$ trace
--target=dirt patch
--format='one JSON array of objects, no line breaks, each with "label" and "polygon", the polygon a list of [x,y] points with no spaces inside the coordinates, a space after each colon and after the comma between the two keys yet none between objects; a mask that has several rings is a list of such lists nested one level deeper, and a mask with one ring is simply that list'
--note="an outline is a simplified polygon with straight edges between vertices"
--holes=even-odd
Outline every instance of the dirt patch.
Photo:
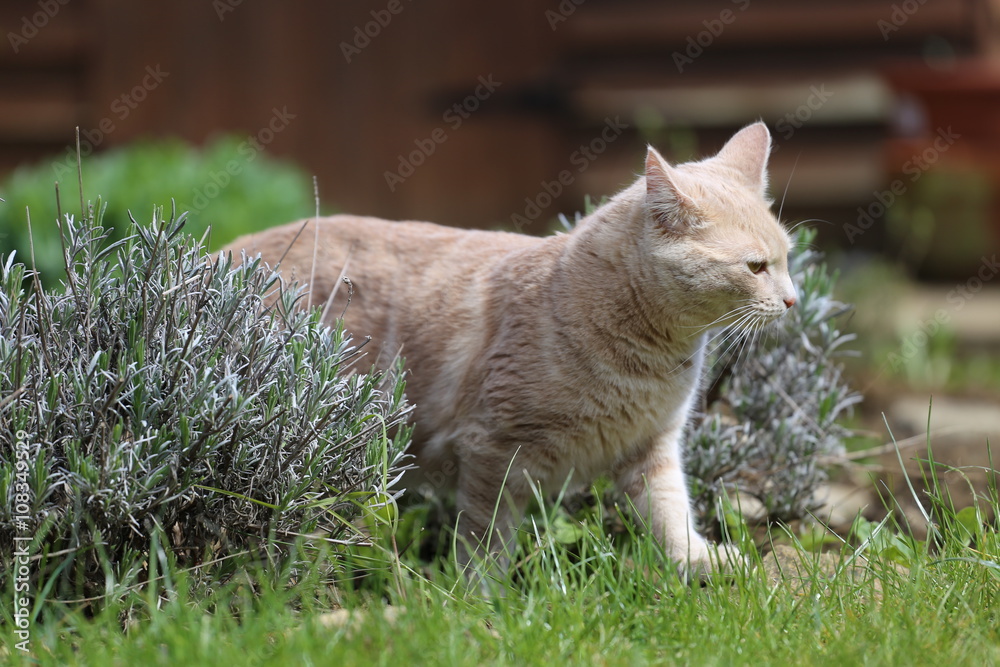
[{"label": "dirt patch", "polygon": [[[866,558],[860,556],[852,559],[834,553],[815,553],[801,552],[787,545],[779,545],[763,558],[763,573],[773,587],[784,587],[796,596],[829,594],[833,583],[846,577],[858,595],[880,601],[884,591],[886,567],[875,568]],[[890,576],[905,575],[909,571],[900,565],[889,569]]]}]

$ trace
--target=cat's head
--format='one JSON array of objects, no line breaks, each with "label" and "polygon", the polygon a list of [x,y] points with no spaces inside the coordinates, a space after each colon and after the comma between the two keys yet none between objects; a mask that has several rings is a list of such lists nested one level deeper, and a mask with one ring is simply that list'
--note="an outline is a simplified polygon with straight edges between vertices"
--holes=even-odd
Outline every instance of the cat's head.
[{"label": "cat's head", "polygon": [[716,156],[705,160],[672,166],[650,146],[646,160],[644,215],[654,270],[684,293],[683,306],[703,325],[732,325],[753,329],[775,320],[796,302],[796,292],[788,272],[789,235],[772,213],[768,198],[766,166],[772,140],[765,124],[757,122],[736,133]]}]

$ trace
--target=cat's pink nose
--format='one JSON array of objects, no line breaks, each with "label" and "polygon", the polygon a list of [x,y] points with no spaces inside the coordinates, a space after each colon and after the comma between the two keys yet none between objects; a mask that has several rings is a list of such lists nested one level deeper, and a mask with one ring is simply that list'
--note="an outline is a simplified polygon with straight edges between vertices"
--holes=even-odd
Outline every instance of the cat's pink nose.
[{"label": "cat's pink nose", "polygon": [[786,308],[790,308],[795,305],[796,301],[797,301],[795,297],[794,296],[792,297],[786,298],[784,299],[784,303],[786,306]]}]

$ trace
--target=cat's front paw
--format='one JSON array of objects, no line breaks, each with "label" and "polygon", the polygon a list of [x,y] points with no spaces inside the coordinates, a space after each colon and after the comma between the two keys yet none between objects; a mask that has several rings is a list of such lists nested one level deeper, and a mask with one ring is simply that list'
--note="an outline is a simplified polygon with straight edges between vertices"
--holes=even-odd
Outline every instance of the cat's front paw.
[{"label": "cat's front paw", "polygon": [[690,545],[689,549],[682,553],[673,555],[678,562],[679,571],[688,581],[707,580],[713,575],[731,572],[747,564],[746,558],[733,544],[714,544],[701,540]]}]

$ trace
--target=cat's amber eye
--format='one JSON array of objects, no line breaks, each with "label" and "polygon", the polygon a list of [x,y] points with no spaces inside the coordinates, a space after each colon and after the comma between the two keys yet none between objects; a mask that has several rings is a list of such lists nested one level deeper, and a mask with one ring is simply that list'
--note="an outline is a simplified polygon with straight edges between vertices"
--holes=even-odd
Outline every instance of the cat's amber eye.
[{"label": "cat's amber eye", "polygon": [[767,262],[763,261],[749,261],[747,265],[751,272],[755,274],[759,274],[767,269]]}]

